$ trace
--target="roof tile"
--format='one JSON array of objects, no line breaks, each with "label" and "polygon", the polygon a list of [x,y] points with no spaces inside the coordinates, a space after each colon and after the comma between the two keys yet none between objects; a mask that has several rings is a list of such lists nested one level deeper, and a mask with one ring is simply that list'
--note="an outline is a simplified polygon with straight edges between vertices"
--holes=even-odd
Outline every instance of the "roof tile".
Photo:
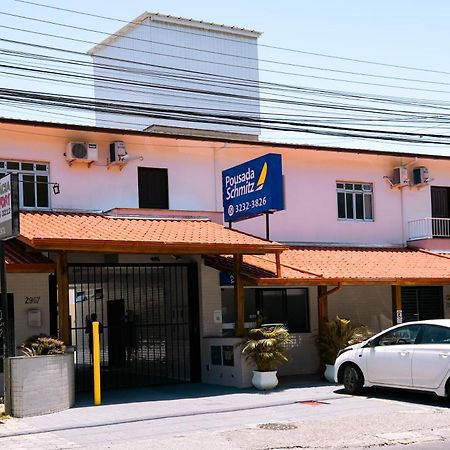
[{"label": "roof tile", "polygon": [[283,250],[285,246],[226,228],[221,225],[205,220],[185,219],[181,220],[171,219],[159,219],[140,217],[120,217],[91,213],[37,212],[20,212],[20,239],[34,247],[42,249],[46,247],[55,249],[55,245],[65,246],[69,250],[76,245],[84,244],[94,246],[107,245],[138,246],[143,249],[151,250],[151,246],[160,248],[164,246],[176,247],[180,250],[192,251],[194,253],[199,249],[204,247],[221,249],[220,251],[248,250],[249,253],[262,253]]},{"label": "roof tile", "polygon": [[[431,282],[435,281],[439,283],[446,279],[450,280],[450,258],[424,251],[406,248],[372,248],[338,247],[291,247],[281,254],[282,278],[286,280],[295,280],[312,282],[316,284],[335,282],[382,282],[401,282],[414,281]],[[275,255],[245,255],[244,260],[244,271],[247,276],[254,279],[267,278],[266,282],[270,284],[270,280],[276,280]],[[226,256],[209,258],[206,263],[225,270],[224,258],[232,259]],[[258,274],[262,270],[265,275]]]}]

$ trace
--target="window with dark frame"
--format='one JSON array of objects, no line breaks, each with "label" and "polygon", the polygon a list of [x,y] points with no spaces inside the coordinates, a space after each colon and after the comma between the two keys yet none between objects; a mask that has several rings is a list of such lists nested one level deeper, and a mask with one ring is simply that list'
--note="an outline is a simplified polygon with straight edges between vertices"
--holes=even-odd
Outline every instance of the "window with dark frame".
[{"label": "window with dark frame", "polygon": [[14,173],[18,173],[19,189],[19,202],[21,208],[49,208],[50,204],[49,195],[49,163],[33,162],[9,161],[0,161],[0,174]]},{"label": "window with dark frame", "polygon": [[349,220],[372,221],[374,220],[373,209],[373,185],[370,183],[360,183],[336,181],[338,219]]},{"label": "window with dark frame", "polygon": [[402,286],[401,289],[402,304],[403,322],[410,322],[420,320],[440,319],[444,318],[444,295],[442,286]]},{"label": "window with dark frame", "polygon": [[[310,332],[309,305],[308,288],[277,288],[273,289],[253,288],[244,288],[245,299],[244,316],[245,327],[253,327],[258,313],[262,318],[264,323],[269,324],[285,324],[288,328],[290,332]],[[222,321],[224,325],[224,330],[234,328],[235,315],[234,290],[232,287],[222,287]]]},{"label": "window with dark frame", "polygon": [[138,186],[139,208],[169,209],[168,180],[168,170],[164,168],[158,168],[138,167]]}]

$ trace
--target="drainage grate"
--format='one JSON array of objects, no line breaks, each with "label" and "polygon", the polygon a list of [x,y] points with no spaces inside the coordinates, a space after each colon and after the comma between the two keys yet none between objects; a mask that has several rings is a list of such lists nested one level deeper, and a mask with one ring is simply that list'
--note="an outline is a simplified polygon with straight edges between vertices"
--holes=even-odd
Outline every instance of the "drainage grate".
[{"label": "drainage grate", "polygon": [[296,402],[303,405],[315,406],[322,405],[326,405],[330,404],[326,402],[311,400],[307,400],[309,401],[302,401]]},{"label": "drainage grate", "polygon": [[297,426],[290,423],[265,423],[267,424],[262,424],[258,425],[258,428],[266,430],[271,430],[280,431],[297,429],[298,427]]}]

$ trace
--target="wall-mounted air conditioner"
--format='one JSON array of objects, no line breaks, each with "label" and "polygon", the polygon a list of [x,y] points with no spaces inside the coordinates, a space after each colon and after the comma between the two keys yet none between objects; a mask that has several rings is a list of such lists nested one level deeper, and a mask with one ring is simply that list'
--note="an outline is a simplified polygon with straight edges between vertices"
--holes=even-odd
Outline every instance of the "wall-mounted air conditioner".
[{"label": "wall-mounted air conditioner", "polygon": [[125,159],[126,161],[128,155],[126,150],[125,143],[122,141],[116,141],[110,144],[110,160],[109,162],[110,164],[118,162],[125,162]]},{"label": "wall-mounted air conditioner", "polygon": [[429,174],[428,168],[423,166],[421,166],[413,169],[413,183],[414,185],[418,185],[428,183],[430,179]]},{"label": "wall-mounted air conditioner", "polygon": [[67,144],[66,149],[65,156],[70,165],[75,162],[79,162],[86,163],[90,164],[98,160],[98,148],[97,144],[93,143],[71,142]]},{"label": "wall-mounted air conditioner", "polygon": [[408,186],[409,184],[408,171],[406,166],[399,166],[394,168],[393,175],[391,180],[393,188],[394,187],[399,187]]}]

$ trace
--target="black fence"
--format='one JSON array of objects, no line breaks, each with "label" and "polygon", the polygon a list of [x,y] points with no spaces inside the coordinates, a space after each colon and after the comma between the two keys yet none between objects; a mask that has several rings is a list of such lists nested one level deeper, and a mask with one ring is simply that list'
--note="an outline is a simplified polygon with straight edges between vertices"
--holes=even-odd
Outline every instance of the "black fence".
[{"label": "black fence", "polygon": [[78,391],[88,391],[92,389],[91,320],[99,320],[101,333],[100,342],[102,389],[146,386],[200,381],[199,325],[197,269],[195,264],[113,265],[69,265],[69,293],[71,313],[72,343],[76,349],[76,382]]}]

